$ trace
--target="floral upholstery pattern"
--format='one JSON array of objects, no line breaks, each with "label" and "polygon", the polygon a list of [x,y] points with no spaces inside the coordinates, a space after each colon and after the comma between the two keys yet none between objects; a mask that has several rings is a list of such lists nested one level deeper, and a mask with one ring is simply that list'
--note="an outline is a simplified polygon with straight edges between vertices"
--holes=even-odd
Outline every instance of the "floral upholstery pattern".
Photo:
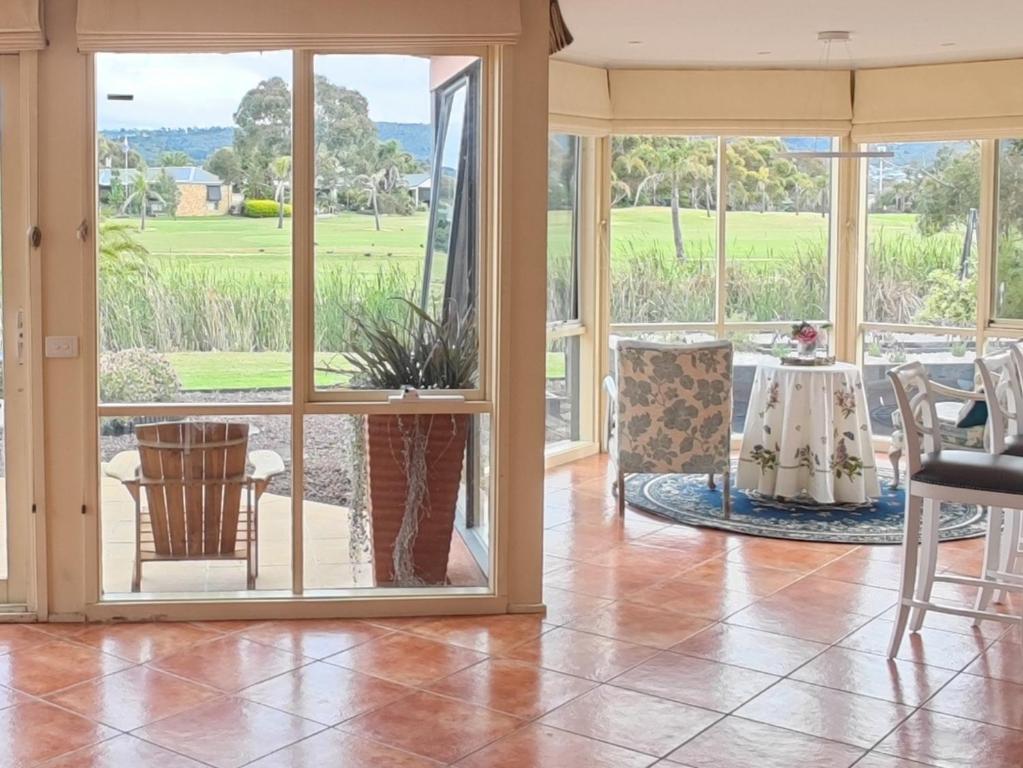
[{"label": "floral upholstery pattern", "polygon": [[682,345],[658,344],[623,340],[618,346],[617,379],[617,398],[614,423],[615,449],[619,470],[626,473],[723,473],[729,468],[732,383],[732,348],[729,342]]}]

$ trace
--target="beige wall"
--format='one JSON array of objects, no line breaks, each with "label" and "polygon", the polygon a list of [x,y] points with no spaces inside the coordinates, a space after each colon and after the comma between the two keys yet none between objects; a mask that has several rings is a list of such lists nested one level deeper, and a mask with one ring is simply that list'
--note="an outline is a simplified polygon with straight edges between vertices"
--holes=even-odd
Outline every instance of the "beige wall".
[{"label": "beige wall", "polygon": [[[39,171],[42,278],[42,333],[80,337],[82,355],[73,359],[46,359],[43,368],[43,399],[46,477],[47,568],[51,614],[61,618],[81,617],[86,607],[86,580],[95,577],[97,542],[93,539],[97,510],[91,505],[97,481],[94,373],[96,346],[88,331],[95,312],[91,290],[94,254],[91,233],[79,240],[80,225],[92,222],[94,159],[94,139],[89,133],[90,87],[88,58],[78,52],[75,30],[76,0],[47,0],[45,20],[50,46],[39,55]],[[499,534],[498,592],[508,610],[535,610],[541,606],[541,565],[544,422],[547,88],[548,0],[521,0],[522,35],[517,45],[509,47],[503,63],[503,100],[494,131],[504,137],[504,154],[495,160],[499,215],[489,235],[502,249],[497,302],[504,333],[495,340],[498,363],[496,424]],[[433,7],[432,24],[445,12],[453,29],[464,23],[455,2]],[[330,612],[330,608],[275,607],[271,604],[255,608],[270,613]],[[391,0],[389,8],[422,13],[422,0]],[[444,598],[421,610],[448,612],[452,598]],[[287,12],[287,4],[273,3],[278,12]]]},{"label": "beige wall", "polygon": [[230,195],[230,188],[226,185],[221,186],[221,199],[214,209],[210,209],[207,200],[207,185],[203,184],[186,183],[177,185],[181,195],[176,211],[176,216],[192,217],[224,215],[228,211]]}]

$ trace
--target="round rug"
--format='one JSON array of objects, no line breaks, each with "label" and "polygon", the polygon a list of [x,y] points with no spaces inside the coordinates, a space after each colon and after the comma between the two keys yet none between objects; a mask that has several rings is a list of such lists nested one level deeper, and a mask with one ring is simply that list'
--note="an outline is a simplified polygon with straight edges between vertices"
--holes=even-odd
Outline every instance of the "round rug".
[{"label": "round rug", "polygon": [[[863,505],[822,505],[789,500],[783,501],[762,497],[755,492],[731,488],[731,517],[725,520],[722,515],[720,482],[716,491],[708,490],[706,475],[634,475],[626,478],[626,500],[633,507],[689,525],[706,527],[763,537],[834,543],[865,544],[902,544],[905,491],[891,488],[893,473],[889,468],[878,467],[882,496]],[[958,504],[943,504],[941,510],[940,540],[951,540],[981,537],[986,533],[986,512],[980,507]]]}]

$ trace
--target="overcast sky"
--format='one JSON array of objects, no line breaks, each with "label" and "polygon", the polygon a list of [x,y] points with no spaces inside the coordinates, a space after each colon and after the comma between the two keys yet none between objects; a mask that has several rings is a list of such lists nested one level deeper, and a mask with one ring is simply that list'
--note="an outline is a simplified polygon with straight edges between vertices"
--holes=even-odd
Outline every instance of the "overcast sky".
[{"label": "overcast sky", "polygon": [[[164,128],[233,126],[233,115],[244,94],[264,79],[279,75],[291,84],[291,53],[281,52],[225,54],[101,54],[96,57],[98,112],[98,127],[103,130],[122,128]],[[371,120],[382,121],[429,123],[430,119],[429,63],[426,59],[408,56],[374,55],[317,56],[316,71],[338,84],[360,91],[368,100]],[[107,94],[133,94],[134,101],[108,101]]]}]

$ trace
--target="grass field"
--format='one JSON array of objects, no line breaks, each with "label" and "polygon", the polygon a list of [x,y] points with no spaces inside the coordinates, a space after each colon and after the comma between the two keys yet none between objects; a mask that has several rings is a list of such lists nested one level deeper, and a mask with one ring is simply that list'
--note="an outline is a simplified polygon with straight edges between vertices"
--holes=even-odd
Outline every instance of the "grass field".
[{"label": "grass field", "polygon": [[[165,355],[178,374],[183,390],[280,389],[291,387],[291,353],[267,352],[244,353],[240,352],[179,352]],[[565,377],[565,360],[563,354],[547,353],[547,379],[559,379]],[[316,382],[318,387],[336,386],[345,382],[347,377],[317,371]],[[345,364],[340,360],[336,360],[326,355],[317,355],[316,366]]]},{"label": "grass field", "polygon": [[[276,218],[257,219],[229,216],[192,218],[160,218],[147,220],[146,231],[137,234],[138,239],[152,255],[161,258],[187,259],[198,266],[290,274],[292,219],[285,219],[283,229],[278,229]],[[382,216],[382,230],[376,232],[372,215],[344,213],[337,216],[317,218],[315,228],[316,256],[320,264],[344,263],[362,271],[376,271],[380,265],[389,262],[415,269],[422,264],[428,222],[426,213],[417,213],[410,216]]]},{"label": "grass field", "polygon": [[[216,217],[148,219],[146,230],[136,236],[154,257],[187,258],[190,262],[204,266],[286,274],[290,271],[292,219],[285,219],[284,229],[277,229],[277,220],[222,216]],[[316,255],[320,264],[346,263],[362,271],[375,271],[381,263],[391,262],[415,268],[422,263],[428,223],[427,214],[421,211],[410,216],[381,216],[382,231],[375,231],[373,216],[347,212],[336,216],[316,218]],[[751,258],[786,258],[800,241],[823,242],[827,235],[828,219],[812,213],[738,211],[726,213],[730,255]],[[611,218],[613,258],[626,258],[631,246],[656,246],[669,255],[674,251],[669,208],[660,207],[614,208]],[[683,209],[681,219],[685,243],[698,253],[712,254],[716,235],[716,214],[709,217],[702,211]],[[547,228],[551,250],[567,252],[571,240],[569,212],[553,211]],[[888,234],[916,234],[914,214],[885,214],[870,216],[871,229],[883,226]]]},{"label": "grass field", "polygon": [[[258,288],[259,275],[287,278],[291,271],[291,219],[286,219],[284,229],[277,229],[277,220],[231,217],[149,219],[145,231],[135,235],[160,266],[170,263],[231,275]],[[391,266],[417,273],[422,266],[428,221],[427,213],[420,212],[410,216],[381,216],[382,231],[375,231],[373,216],[350,213],[317,218],[315,232],[317,267],[335,266],[361,273],[375,273]],[[767,269],[772,261],[790,262],[799,253],[825,253],[829,220],[817,214],[743,211],[726,213],[729,258],[759,263]],[[214,352],[174,352],[167,354],[186,389],[284,388],[290,384],[290,354],[286,352]],[[668,260],[675,259],[669,208],[659,207],[614,208],[611,218],[612,269],[637,253],[655,253]],[[707,216],[703,211],[683,209],[681,221],[689,259],[713,258],[718,215]],[[571,251],[571,216],[567,210],[550,213],[548,235],[552,261],[559,255],[566,260]],[[869,220],[872,233],[883,227],[886,238],[919,238],[913,214],[872,215]],[[564,376],[564,359],[553,353],[548,357],[548,374],[552,379]],[[316,377],[319,385],[338,384],[338,377],[320,373]]]}]

